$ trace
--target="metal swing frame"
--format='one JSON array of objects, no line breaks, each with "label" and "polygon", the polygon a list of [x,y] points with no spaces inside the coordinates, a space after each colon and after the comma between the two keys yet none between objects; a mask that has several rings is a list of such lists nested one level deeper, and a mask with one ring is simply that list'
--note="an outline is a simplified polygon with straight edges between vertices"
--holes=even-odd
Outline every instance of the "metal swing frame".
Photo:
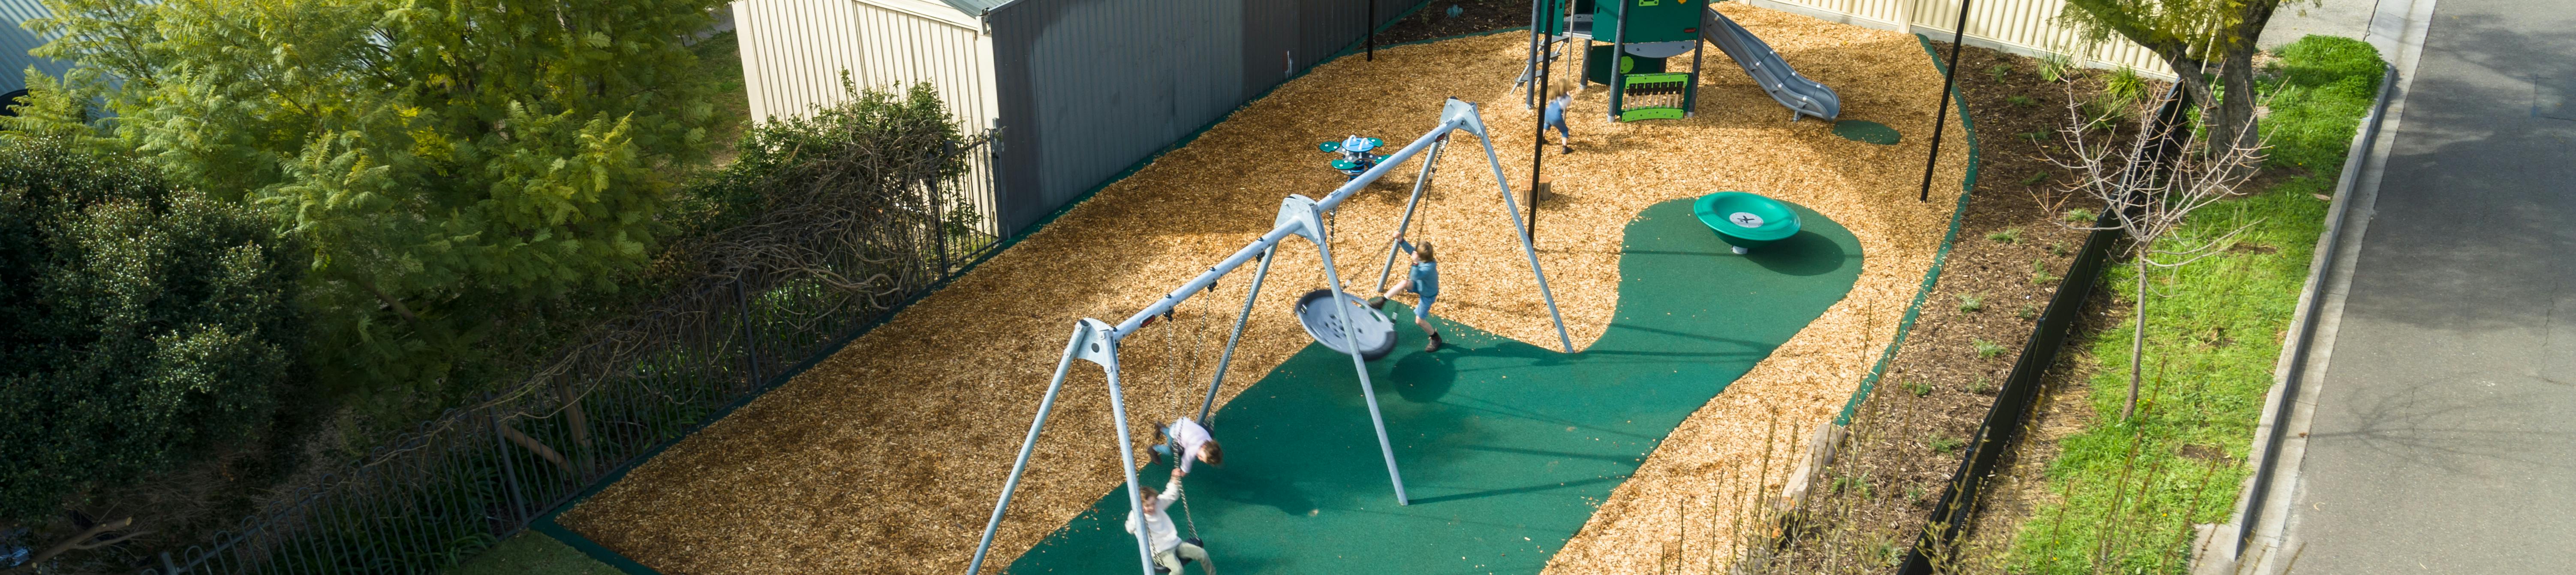
[{"label": "metal swing frame", "polygon": [[[1157,316],[1164,315],[1249,261],[1260,262],[1215,372],[1198,416],[1206,420],[1280,243],[1291,237],[1303,237],[1315,245],[1330,286],[1342,286],[1330,249],[1324,215],[1417,153],[1429,150],[1401,225],[1409,224],[1433,170],[1433,164],[1452,131],[1465,131],[1478,137],[1496,179],[1508,220],[1512,221],[1566,353],[1572,353],[1571,342],[1519,214],[1519,210],[1476,105],[1452,97],[1445,102],[1440,125],[1318,201],[1299,194],[1284,198],[1272,230],[1117,325],[1086,317],[1076,323],[968,569],[970,575],[979,571],[1075,359],[1092,362],[1104,368],[1131,514],[1141,512],[1137,461],[1121,389],[1120,344]],[[1346,347],[1359,380],[1398,504],[1410,505],[1365,364],[1355,345]],[[1140,529],[1136,539],[1143,573],[1151,575],[1155,570],[1147,535]],[[1344,341],[1351,341],[1348,305],[1335,306]],[[1387,266],[1391,269],[1396,249],[1390,242]],[[1382,270],[1380,284],[1382,290],[1387,271]]]}]

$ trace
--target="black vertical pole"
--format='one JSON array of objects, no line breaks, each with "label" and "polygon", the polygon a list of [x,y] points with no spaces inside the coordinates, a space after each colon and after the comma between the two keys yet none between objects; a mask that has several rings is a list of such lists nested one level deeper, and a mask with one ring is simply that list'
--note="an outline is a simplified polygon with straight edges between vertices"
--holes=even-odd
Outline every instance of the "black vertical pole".
[{"label": "black vertical pole", "polygon": [[1935,111],[1936,123],[1931,142],[1931,151],[1917,201],[1928,201],[1929,189],[1938,160],[1938,151],[1942,140],[1943,130],[1950,107],[1950,100],[1964,36],[1964,26],[1971,0],[1961,0],[1958,16],[1954,25],[1953,48],[1949,58],[1948,66],[1944,71],[1944,83],[1939,105]]},{"label": "black vertical pole", "polygon": [[[1540,113],[1535,115],[1537,127],[1534,137],[1531,176],[1529,183],[1529,212],[1525,229],[1534,248],[1539,208],[1538,188],[1543,160],[1546,125],[1545,108],[1555,95],[1548,94],[1553,54],[1553,30],[1548,30],[1550,36],[1540,44],[1538,73],[1532,77],[1532,87],[1537,90],[1542,100],[1538,108]],[[1541,0],[1543,6],[1542,17],[1555,9],[1553,0]],[[1537,23],[1544,24],[1543,20]]]},{"label": "black vertical pole", "polygon": [[1377,0],[1366,0],[1366,12],[1364,16],[1364,33],[1366,37],[1366,61],[1373,61],[1374,49],[1375,8]]},{"label": "black vertical pole", "polygon": [[[1684,88],[1683,106],[1687,118],[1695,115],[1695,97],[1697,80],[1701,72],[1701,62],[1706,43],[1695,37],[1692,50],[1693,60],[1692,67]],[[1702,19],[1701,29],[1706,30],[1709,24],[1704,12]]]}]

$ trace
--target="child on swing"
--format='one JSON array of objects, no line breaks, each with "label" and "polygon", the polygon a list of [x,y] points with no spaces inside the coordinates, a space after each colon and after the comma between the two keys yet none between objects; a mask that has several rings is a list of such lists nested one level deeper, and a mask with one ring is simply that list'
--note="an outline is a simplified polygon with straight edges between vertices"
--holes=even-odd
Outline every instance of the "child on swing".
[{"label": "child on swing", "polygon": [[1439,288],[1435,249],[1431,242],[1426,241],[1417,245],[1404,242],[1402,229],[1398,229],[1393,236],[1394,246],[1411,254],[1413,261],[1405,278],[1399,281],[1372,302],[1373,306],[1382,308],[1386,299],[1409,291],[1418,295],[1419,301],[1414,307],[1414,322],[1429,337],[1424,352],[1434,352],[1442,346],[1443,342],[1439,333],[1428,321],[1428,314],[1440,292]]},{"label": "child on swing", "polygon": [[1207,429],[1185,416],[1157,429],[1158,434],[1165,439],[1164,443],[1148,447],[1153,462],[1160,463],[1164,458],[1178,453],[1180,457],[1176,464],[1178,470],[1185,473],[1189,470],[1193,461],[1201,461],[1216,465],[1222,465],[1221,447],[1213,440]]},{"label": "child on swing", "polygon": [[1140,487],[1140,512],[1131,514],[1125,523],[1125,530],[1132,535],[1141,529],[1146,533],[1153,561],[1159,572],[1181,574],[1184,560],[1198,562],[1207,575],[1216,575],[1205,549],[1196,540],[1182,540],[1166,510],[1181,497],[1182,477],[1188,472],[1184,469],[1175,469],[1166,485],[1159,491],[1150,487]]}]

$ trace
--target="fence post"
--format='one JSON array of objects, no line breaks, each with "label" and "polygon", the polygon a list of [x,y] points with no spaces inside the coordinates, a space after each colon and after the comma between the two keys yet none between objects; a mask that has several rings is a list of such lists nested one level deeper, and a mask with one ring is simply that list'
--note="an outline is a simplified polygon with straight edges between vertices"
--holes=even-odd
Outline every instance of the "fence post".
[{"label": "fence post", "polygon": [[[516,525],[524,525],[527,521],[525,514],[525,498],[521,493],[508,445],[502,435],[498,405],[487,405],[485,415],[490,424],[495,453],[499,460],[503,471],[501,478],[506,488],[509,510],[509,519]],[[491,401],[491,396],[487,394],[484,401]]]},{"label": "fence post", "polygon": [[746,390],[757,390],[762,384],[756,345],[756,333],[753,328],[753,318],[747,304],[747,288],[738,277],[735,284],[744,340],[743,347],[745,351],[747,367]]}]

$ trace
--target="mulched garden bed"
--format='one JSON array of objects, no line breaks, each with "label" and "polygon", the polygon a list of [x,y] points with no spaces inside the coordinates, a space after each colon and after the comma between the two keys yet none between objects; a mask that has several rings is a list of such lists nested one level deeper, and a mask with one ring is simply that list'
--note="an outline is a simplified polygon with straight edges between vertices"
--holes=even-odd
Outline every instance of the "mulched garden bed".
[{"label": "mulched garden bed", "polygon": [[[2043,153],[2062,150],[2056,130],[2066,122],[2067,86],[2042,79],[2039,60],[1970,46],[1961,57],[1957,80],[1980,139],[1982,164],[1968,215],[1937,286],[1885,377],[1855,413],[1847,443],[1807,501],[1799,529],[1772,568],[1795,573],[1888,573],[1924,528],[1927,516],[1964,455],[1964,447],[1991,404],[2085,235],[2066,211],[2097,206],[2064,190],[2073,173],[2047,162]],[[2093,98],[2104,88],[2101,76],[2089,70],[2076,73],[2075,98]],[[2061,421],[2041,421],[2042,428],[2069,425]],[[1948,45],[1935,43],[1946,57]]]}]

